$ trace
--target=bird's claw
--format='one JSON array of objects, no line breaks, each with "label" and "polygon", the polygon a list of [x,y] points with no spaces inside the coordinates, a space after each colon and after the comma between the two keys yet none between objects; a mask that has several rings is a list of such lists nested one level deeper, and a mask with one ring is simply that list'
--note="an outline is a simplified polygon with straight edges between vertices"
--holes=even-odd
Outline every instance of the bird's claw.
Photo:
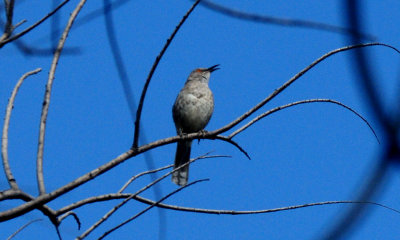
[{"label": "bird's claw", "polygon": [[[201,136],[206,136],[204,135],[208,133],[208,131],[203,129],[204,130],[201,130],[197,133],[201,133],[203,135]],[[198,140],[198,145],[201,139],[199,138],[200,139],[196,139]]]}]

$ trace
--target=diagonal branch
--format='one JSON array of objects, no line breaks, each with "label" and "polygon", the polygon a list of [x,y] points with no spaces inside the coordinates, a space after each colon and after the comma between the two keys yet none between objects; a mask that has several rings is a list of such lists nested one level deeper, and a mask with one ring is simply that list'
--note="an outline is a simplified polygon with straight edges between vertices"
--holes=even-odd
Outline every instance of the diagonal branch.
[{"label": "diagonal branch", "polygon": [[2,158],[3,162],[3,166],[7,180],[9,184],[12,189],[18,189],[18,186],[14,177],[13,176],[9,163],[8,154],[8,132],[11,115],[11,114],[16,96],[19,89],[25,79],[29,76],[37,73],[41,71],[41,68],[38,68],[34,70],[26,73],[19,79],[14,89],[13,90],[7,106],[3,128],[1,147]]},{"label": "diagonal branch", "polygon": [[71,14],[67,24],[63,33],[62,34],[55,52],[51,66],[47,83],[43,103],[40,124],[38,144],[37,161],[37,181],[40,195],[45,194],[45,188],[43,174],[43,159],[44,145],[46,125],[47,117],[48,113],[53,82],[55,77],[55,73],[59,59],[68,35],[73,23],[84,4],[85,4],[86,0],[81,0],[75,9]]},{"label": "diagonal branch", "polygon": [[290,103],[282,106],[277,107],[266,112],[256,117],[246,124],[240,128],[229,135],[228,138],[232,138],[249,127],[256,122],[267,116],[271,114],[290,107],[301,104],[314,103],[331,103],[336,104],[350,111],[360,118],[361,118],[361,120],[365,122],[372,132],[379,143],[379,140],[374,130],[367,120],[361,115],[351,108],[344,104],[334,100],[328,99],[310,99],[308,100],[303,100],[295,102]]},{"label": "diagonal branch", "polygon": [[143,88],[138,107],[136,115],[135,126],[134,138],[132,148],[137,150],[139,143],[140,120],[145,96],[152,77],[161,59],[166,51],[168,47],[183,24],[194,9],[198,4],[201,0],[197,0],[188,11],[184,16],[180,22],[176,27],[174,31],[171,35],[167,40],[166,43],[154,62],[152,67],[146,80],[145,84]]}]

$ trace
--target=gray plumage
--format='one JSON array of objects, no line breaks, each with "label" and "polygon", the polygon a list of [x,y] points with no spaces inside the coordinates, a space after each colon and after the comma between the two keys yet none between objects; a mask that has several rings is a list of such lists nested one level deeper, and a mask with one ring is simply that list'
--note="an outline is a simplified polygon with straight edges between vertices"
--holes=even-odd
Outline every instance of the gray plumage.
[{"label": "gray plumage", "polygon": [[[217,65],[215,65],[209,68],[199,68],[192,71],[182,89],[176,99],[172,109],[173,118],[178,136],[179,135],[187,134],[197,132],[203,130],[208,123],[212,115],[214,107],[214,102],[213,95],[208,85],[211,72],[218,70]],[[190,161],[190,155],[192,140],[184,140],[178,142],[175,158],[174,169]],[[187,165],[172,174],[172,181],[178,185],[183,186],[187,184],[189,172],[189,165]]]}]

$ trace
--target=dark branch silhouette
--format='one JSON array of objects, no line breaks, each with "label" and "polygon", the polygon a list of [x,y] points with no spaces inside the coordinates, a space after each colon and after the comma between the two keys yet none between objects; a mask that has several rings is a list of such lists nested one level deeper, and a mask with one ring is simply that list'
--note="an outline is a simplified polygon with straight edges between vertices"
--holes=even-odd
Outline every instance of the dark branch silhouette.
[{"label": "dark branch silhouette", "polygon": [[366,40],[372,41],[376,41],[376,37],[369,34],[365,34],[354,29],[337,26],[332,25],[319,22],[308,21],[300,19],[292,19],[280,17],[276,17],[256,14],[248,13],[223,6],[206,0],[202,0],[201,5],[209,9],[230,17],[236,18],[244,20],[258,23],[280,25],[278,26],[296,27],[314,29],[322,31],[332,32],[345,35],[350,35],[355,34],[362,38]]}]

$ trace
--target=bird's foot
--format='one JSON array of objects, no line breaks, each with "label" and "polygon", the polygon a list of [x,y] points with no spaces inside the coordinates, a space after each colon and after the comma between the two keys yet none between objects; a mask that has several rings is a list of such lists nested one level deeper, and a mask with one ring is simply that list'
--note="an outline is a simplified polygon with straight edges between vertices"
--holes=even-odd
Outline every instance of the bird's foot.
[{"label": "bird's foot", "polygon": [[[204,130],[201,130],[197,133],[201,133],[203,137],[204,136],[206,136],[204,135],[208,133],[208,131],[203,129]],[[198,145],[201,139],[196,139],[198,140]]]},{"label": "bird's foot", "polygon": [[203,129],[204,130],[200,130],[199,133],[202,133],[203,136],[208,133],[208,131]]}]

